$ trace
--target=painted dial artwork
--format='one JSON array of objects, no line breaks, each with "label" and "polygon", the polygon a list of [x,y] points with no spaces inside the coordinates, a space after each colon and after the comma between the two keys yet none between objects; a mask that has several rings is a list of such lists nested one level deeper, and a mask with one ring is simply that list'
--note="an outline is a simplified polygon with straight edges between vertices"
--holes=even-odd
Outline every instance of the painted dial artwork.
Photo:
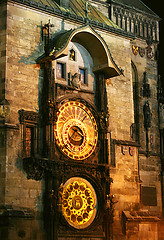
[{"label": "painted dial artwork", "polygon": [[98,138],[98,131],[96,121],[92,113],[83,103],[75,101],[69,101],[64,104],[57,112],[57,119],[55,127],[55,132],[56,142],[61,151],[67,156],[72,159],[77,160],[83,160],[89,157],[95,150],[97,144]]},{"label": "painted dial artwork", "polygon": [[97,197],[94,189],[92,185],[85,179],[78,177],[74,177],[70,179],[64,184],[63,192],[62,205],[62,211],[65,218],[70,225],[76,228],[81,229],[88,227],[93,221],[96,215],[97,209]]}]

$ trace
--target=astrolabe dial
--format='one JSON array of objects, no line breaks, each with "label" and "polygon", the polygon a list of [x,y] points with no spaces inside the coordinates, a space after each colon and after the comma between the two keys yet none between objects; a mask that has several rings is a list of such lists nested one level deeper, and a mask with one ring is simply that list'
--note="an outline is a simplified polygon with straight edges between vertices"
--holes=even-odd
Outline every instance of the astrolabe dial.
[{"label": "astrolabe dial", "polygon": [[85,179],[78,177],[75,177],[71,178],[65,183],[63,187],[62,206],[62,212],[66,220],[69,224],[75,228],[80,229],[82,229],[88,227],[94,220],[96,215],[97,209],[98,206],[96,193],[92,185]]},{"label": "astrolabe dial", "polygon": [[76,160],[82,160],[87,158],[93,154],[97,145],[98,137],[98,133],[97,124],[95,119],[91,111],[88,107],[82,103],[77,101],[69,101],[62,105],[59,109],[57,113],[57,120],[55,126],[55,133],[56,143],[62,152],[62,153],[66,155],[70,158]]}]

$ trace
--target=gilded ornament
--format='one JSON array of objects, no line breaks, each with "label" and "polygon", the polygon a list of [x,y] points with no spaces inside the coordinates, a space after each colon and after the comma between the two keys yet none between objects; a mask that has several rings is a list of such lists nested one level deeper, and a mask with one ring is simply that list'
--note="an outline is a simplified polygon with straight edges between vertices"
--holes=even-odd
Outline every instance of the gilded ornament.
[{"label": "gilded ornament", "polygon": [[[76,177],[69,179],[64,185],[63,196],[62,207],[62,211],[65,218],[70,225],[76,228],[80,229],[85,228],[91,224],[95,217],[97,210],[97,199],[95,191],[91,184],[86,180],[82,178]],[[72,189],[71,193],[70,189]]]}]

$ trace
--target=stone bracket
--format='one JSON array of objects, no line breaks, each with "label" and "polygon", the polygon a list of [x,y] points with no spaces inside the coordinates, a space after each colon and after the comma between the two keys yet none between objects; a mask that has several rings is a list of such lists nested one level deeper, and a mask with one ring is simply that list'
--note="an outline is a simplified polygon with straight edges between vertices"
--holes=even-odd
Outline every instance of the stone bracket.
[{"label": "stone bracket", "polygon": [[94,177],[99,181],[104,181],[109,183],[109,185],[112,181],[112,180],[109,176],[109,169],[108,165],[102,164],[92,164],[86,163],[80,162],[82,163],[77,163],[72,161],[68,161],[66,162],[62,160],[61,161],[57,161],[49,160],[45,158],[35,158],[32,157],[28,158],[24,158],[23,161],[23,167],[28,179],[41,180],[44,176],[46,172],[50,173],[53,175],[59,176],[59,178],[65,175],[66,176],[76,174],[80,175],[81,174],[89,174],[89,175]]}]

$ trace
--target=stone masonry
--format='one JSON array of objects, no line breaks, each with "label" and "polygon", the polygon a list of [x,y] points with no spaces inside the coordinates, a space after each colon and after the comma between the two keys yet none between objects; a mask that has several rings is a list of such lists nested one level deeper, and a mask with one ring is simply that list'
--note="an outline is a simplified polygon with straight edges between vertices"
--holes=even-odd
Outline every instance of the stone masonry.
[{"label": "stone masonry", "polygon": [[[115,31],[108,31],[97,26],[94,30],[103,38],[107,45],[116,65],[122,70],[122,75],[106,79],[107,102],[109,118],[108,137],[108,164],[110,171],[110,177],[113,181],[110,187],[110,194],[114,196],[114,204],[112,228],[110,239],[137,240],[162,240],[163,222],[159,220],[162,219],[161,164],[160,153],[160,136],[158,124],[157,75],[158,75],[156,54],[158,41],[157,37],[151,45],[153,53],[152,59],[147,57],[148,44],[144,38],[134,36]],[[0,128],[0,181],[1,185],[0,194],[0,240],[21,239],[42,240],[46,239],[45,223],[43,217],[45,202],[46,182],[44,178],[40,180],[29,179],[23,167],[22,154],[22,148],[25,138],[25,125],[21,122],[19,113],[20,109],[38,114],[41,102],[41,96],[44,91],[44,76],[42,65],[37,60],[45,53],[45,40],[43,36],[43,26],[50,22],[52,26],[49,33],[52,39],[60,32],[78,28],[84,26],[81,22],[68,18],[26,5],[22,2],[9,1],[0,3],[0,103],[6,98],[9,114],[1,117]],[[90,68],[88,80],[88,85],[83,87],[84,92],[80,94],[93,102],[93,96],[95,80],[92,70],[93,61],[87,50],[80,47],[80,52]],[[80,57],[76,64],[69,64],[68,56],[51,61],[55,75],[57,62],[67,63],[67,72],[78,72],[78,66],[84,67],[84,63]],[[143,107],[147,101],[149,105],[151,114],[151,125],[146,128],[144,124],[144,112]],[[108,2],[90,1],[92,5],[103,11],[104,15],[108,15]],[[133,46],[144,48],[146,52],[142,58],[139,54],[135,55],[132,50]],[[144,83],[149,84],[150,95],[144,95]],[[78,43],[69,43],[69,51],[72,47],[78,52]],[[137,101],[134,97],[134,81],[137,85],[138,92]],[[58,80],[55,76],[56,83],[66,85],[68,81]],[[3,221],[3,214],[8,214],[8,222]],[[85,239],[76,236],[69,239]],[[73,94],[77,94],[78,90],[72,90]],[[31,127],[33,123],[28,122],[27,126]],[[67,94],[68,89],[60,92]],[[135,112],[136,108],[135,100],[139,109]],[[135,124],[135,130],[131,129]],[[144,79],[144,72],[147,73]],[[99,237],[94,239],[103,239]]]}]

